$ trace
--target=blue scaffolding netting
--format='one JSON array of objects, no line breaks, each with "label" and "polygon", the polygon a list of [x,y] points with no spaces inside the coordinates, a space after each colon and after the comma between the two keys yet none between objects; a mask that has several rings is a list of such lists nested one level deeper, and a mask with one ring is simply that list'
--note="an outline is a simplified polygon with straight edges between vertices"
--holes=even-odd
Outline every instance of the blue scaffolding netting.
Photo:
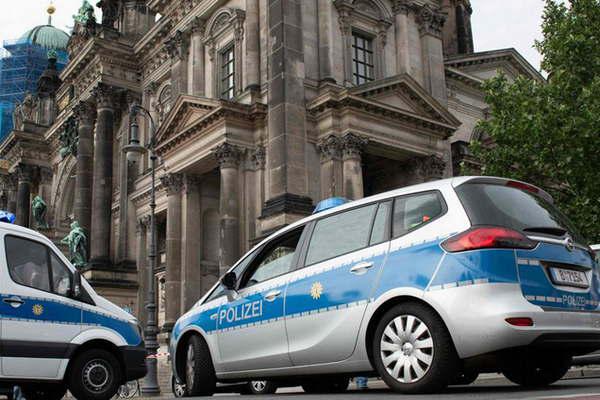
[{"label": "blue scaffolding netting", "polygon": [[[32,43],[30,39],[4,40],[3,47],[0,51],[0,143],[9,134],[13,127],[12,113],[16,104],[22,101],[27,93],[34,93],[37,88],[37,82],[48,64],[48,49],[37,44]],[[66,51],[57,49],[57,68],[61,71],[67,62],[68,57]]]}]

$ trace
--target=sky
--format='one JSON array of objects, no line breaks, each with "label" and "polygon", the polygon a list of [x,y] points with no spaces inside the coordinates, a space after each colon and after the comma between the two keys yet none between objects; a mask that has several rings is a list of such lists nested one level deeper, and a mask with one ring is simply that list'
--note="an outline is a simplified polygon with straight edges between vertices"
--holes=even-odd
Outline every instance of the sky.
[{"label": "sky", "polygon": [[[536,69],[540,68],[540,54],[533,48],[534,40],[542,38],[540,26],[544,0],[471,0],[473,9],[472,26],[476,51],[482,51],[502,48],[515,47]],[[0,14],[0,41],[18,38],[30,28],[47,22],[47,15],[45,9],[51,0],[1,0],[5,8]],[[53,0],[57,10],[53,18],[53,25],[67,31],[73,25],[72,16],[77,13],[82,0]]]}]

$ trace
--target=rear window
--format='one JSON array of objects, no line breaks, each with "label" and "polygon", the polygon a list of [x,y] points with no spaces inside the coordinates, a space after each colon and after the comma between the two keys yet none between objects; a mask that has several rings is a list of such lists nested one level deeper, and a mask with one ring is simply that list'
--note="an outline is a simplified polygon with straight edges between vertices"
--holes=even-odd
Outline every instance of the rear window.
[{"label": "rear window", "polygon": [[467,183],[456,188],[457,193],[473,225],[490,225],[501,226],[520,231],[526,234],[548,236],[557,236],[562,237],[567,232],[580,244],[587,243],[566,216],[559,211],[555,206],[532,193],[517,188],[499,185],[479,183]]}]

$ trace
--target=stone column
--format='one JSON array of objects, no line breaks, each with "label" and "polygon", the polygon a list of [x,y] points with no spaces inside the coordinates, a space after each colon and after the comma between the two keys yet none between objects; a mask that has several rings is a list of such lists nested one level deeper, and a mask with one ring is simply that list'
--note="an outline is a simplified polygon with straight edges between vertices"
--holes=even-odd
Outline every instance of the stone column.
[{"label": "stone column", "polygon": [[188,58],[189,54],[188,47],[189,39],[186,33],[178,30],[173,36],[164,43],[171,59],[171,80],[172,98],[173,104],[181,94],[187,94],[188,84],[187,86],[188,72]]},{"label": "stone column", "polygon": [[138,318],[142,326],[146,326],[147,315],[147,311],[144,306],[146,301],[146,293],[148,289],[148,270],[149,266],[147,248],[149,240],[150,220],[150,216],[145,216],[138,219],[136,226],[136,260],[138,275],[138,282],[139,286],[138,291],[138,298],[137,302],[138,306]]},{"label": "stone column", "polygon": [[444,176],[446,165],[445,161],[440,157],[436,155],[430,155],[428,156],[415,158],[413,162],[413,183],[420,183],[438,180],[444,178]]},{"label": "stone column", "polygon": [[343,57],[344,75],[344,86],[354,86],[352,64],[352,19],[351,15],[352,9],[349,4],[343,1],[340,1],[335,3],[337,7],[339,16],[338,19],[342,35]]},{"label": "stone column", "polygon": [[286,215],[294,214],[299,215],[310,213],[313,207],[312,201],[308,196],[305,151],[306,142],[305,107],[303,35],[301,21],[301,0],[274,0],[269,2],[269,54],[270,72],[268,108],[268,168],[269,195],[262,212],[263,217],[271,217],[272,224],[267,228],[267,220],[263,219],[263,227],[269,229],[287,223],[284,221]]},{"label": "stone column", "polygon": [[31,193],[32,176],[33,170],[32,166],[25,164],[19,164],[16,169],[18,180],[17,196],[16,219],[16,224],[26,227],[29,227],[30,217]]},{"label": "stone column", "polygon": [[77,121],[78,140],[76,164],[76,174],[74,196],[74,216],[76,220],[84,230],[88,238],[90,237],[91,227],[92,190],[93,178],[92,170],[93,166],[93,132],[94,122],[96,115],[96,109],[86,102],[82,102],[75,107],[74,111]]},{"label": "stone column", "polygon": [[342,151],[342,143],[339,137],[334,135],[330,135],[321,139],[317,144],[317,148],[320,154],[321,162],[321,171],[320,175],[321,189],[321,199],[339,196],[344,196],[343,192]]},{"label": "stone column", "polygon": [[336,29],[332,15],[333,7],[333,3],[329,1],[317,1],[318,12],[318,43],[319,47],[318,51],[319,61],[319,79],[322,81],[328,81],[335,82],[334,73],[334,69],[332,57],[332,43],[333,39],[332,30]]},{"label": "stone column", "polygon": [[259,19],[259,4],[258,0],[246,0],[246,12],[245,19],[246,27],[245,50],[245,68],[244,72],[245,84],[245,90],[260,90],[260,61],[259,54],[260,50]]},{"label": "stone column", "polygon": [[17,186],[17,176],[14,174],[6,174],[8,175],[3,175],[1,180],[3,193],[4,198],[3,199],[2,209],[10,212],[16,215],[16,208]]},{"label": "stone column", "polygon": [[53,172],[51,168],[44,167],[40,167],[39,170],[39,193],[38,193],[47,204],[48,208],[46,216],[46,222],[50,225],[48,226],[53,226],[54,214],[55,205],[51,203],[52,184],[53,178]]},{"label": "stone column", "polygon": [[90,239],[90,264],[104,266],[110,265],[110,247],[112,214],[111,210],[112,200],[113,158],[114,104],[115,94],[111,87],[100,84],[94,92],[97,102],[97,120],[94,147],[93,180],[92,213],[92,229]]},{"label": "stone column", "polygon": [[225,143],[213,149],[220,168],[220,241],[219,262],[220,274],[222,274],[237,261],[239,254],[239,200],[238,195],[239,165],[241,152],[239,147]]},{"label": "stone column", "polygon": [[199,194],[200,177],[193,175],[185,174],[183,181],[182,204],[182,233],[181,237],[182,257],[182,265],[181,269],[182,281],[186,283],[182,286],[181,297],[181,312],[185,312],[200,298],[201,292],[201,265],[200,252],[202,247],[201,234],[200,193]]},{"label": "stone column", "polygon": [[433,9],[429,5],[425,5],[419,10],[418,20],[420,24],[420,28],[424,75],[425,86],[430,94],[444,105],[447,105],[447,89],[445,79],[445,71],[441,30],[445,20],[445,16],[437,9]]},{"label": "stone column", "polygon": [[203,34],[205,26],[205,21],[197,17],[192,22],[190,32],[191,30],[191,52],[192,62],[191,66],[192,70],[191,79],[192,77],[191,88],[191,93],[195,96],[205,96],[205,49],[203,41]]},{"label": "stone column", "polygon": [[404,73],[411,74],[410,61],[410,54],[409,49],[411,44],[409,37],[409,24],[410,0],[395,0],[393,7],[393,11],[395,15],[395,31],[396,45],[397,67],[397,73]]},{"label": "stone column", "polygon": [[343,174],[344,186],[343,190],[345,198],[352,200],[359,199],[364,197],[364,191],[361,158],[362,152],[368,140],[353,134],[349,133],[342,138],[343,158]]},{"label": "stone column", "polygon": [[170,332],[180,314],[181,304],[181,241],[182,231],[181,227],[182,217],[182,203],[181,194],[183,182],[183,176],[180,174],[167,174],[160,178],[162,185],[166,188],[167,194],[167,216],[166,239],[166,268],[165,287],[166,293],[165,322],[163,326],[163,331]]}]

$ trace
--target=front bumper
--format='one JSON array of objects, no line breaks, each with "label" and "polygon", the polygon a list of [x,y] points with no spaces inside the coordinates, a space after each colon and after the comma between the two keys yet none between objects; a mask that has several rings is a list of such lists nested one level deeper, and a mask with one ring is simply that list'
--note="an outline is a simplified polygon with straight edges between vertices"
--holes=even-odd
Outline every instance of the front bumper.
[{"label": "front bumper", "polygon": [[142,378],[147,374],[146,357],[147,353],[143,342],[137,346],[125,346],[118,348],[120,349],[125,368],[124,375],[125,373],[125,381],[130,381]]},{"label": "front bumper", "polygon": [[[574,354],[585,354],[600,348],[600,313],[572,311],[546,311],[526,300],[523,295],[519,284],[491,284],[487,283],[425,292],[424,296],[440,313],[450,332],[460,358],[469,358],[505,349],[527,346],[566,350]],[[510,317],[530,317],[535,324],[531,327],[517,327],[509,324],[504,320]]]}]

